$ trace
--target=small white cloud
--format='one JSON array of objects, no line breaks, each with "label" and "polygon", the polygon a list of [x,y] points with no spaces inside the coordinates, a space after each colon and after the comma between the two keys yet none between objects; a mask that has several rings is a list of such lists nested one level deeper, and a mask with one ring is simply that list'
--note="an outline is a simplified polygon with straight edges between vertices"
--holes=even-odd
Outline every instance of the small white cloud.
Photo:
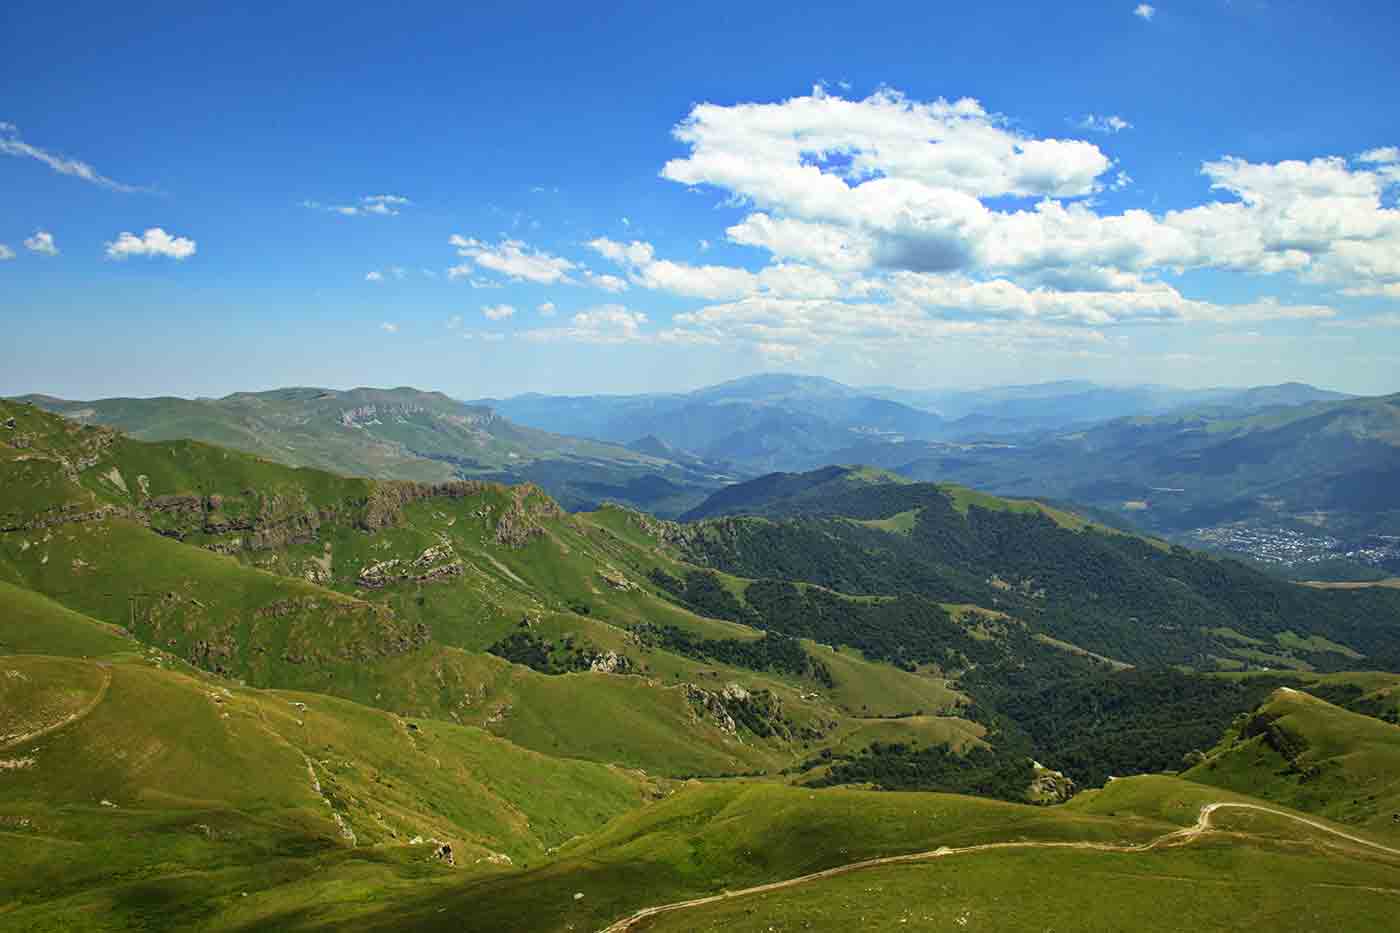
[{"label": "small white cloud", "polygon": [[1363,163],[1376,164],[1391,164],[1400,162],[1400,146],[1389,146],[1372,149],[1364,152],[1357,156],[1356,161]]},{"label": "small white cloud", "polygon": [[544,302],[537,306],[537,312],[544,317],[553,317],[556,313],[556,307],[554,303],[550,302]]},{"label": "small white cloud", "polygon": [[37,231],[33,236],[24,240],[24,246],[31,251],[42,255],[55,256],[60,252],[56,247],[53,235],[49,232],[43,231]]},{"label": "small white cloud", "polygon": [[380,324],[380,329],[388,333],[393,334],[398,333],[399,329],[399,324],[388,322],[384,322]]},{"label": "small white cloud", "polygon": [[1151,21],[1154,17],[1156,13],[1156,8],[1148,3],[1141,3],[1132,10],[1134,15],[1146,21]]},{"label": "small white cloud", "polygon": [[[568,273],[576,267],[571,261],[545,252],[531,249],[522,241],[506,238],[495,244],[453,234],[448,243],[456,248],[459,255],[470,259],[479,267],[505,275],[516,280],[524,280],[540,284],[552,284],[568,280]],[[453,276],[470,275],[470,268],[464,264],[451,269]]]},{"label": "small white cloud", "polygon": [[121,260],[134,256],[156,257],[161,256],[177,260],[183,260],[195,254],[197,250],[197,244],[192,239],[170,235],[163,228],[149,228],[139,237],[129,232],[122,232],[115,241],[109,242],[106,246],[106,253],[109,258]]},{"label": "small white cloud", "polygon": [[1129,186],[1133,183],[1132,177],[1125,171],[1120,170],[1115,179],[1109,186],[1112,190],[1121,190]]},{"label": "small white cloud", "polygon": [[384,278],[383,274],[378,271],[369,271],[365,277],[365,281],[374,282],[382,282]]},{"label": "small white cloud", "polygon": [[17,254],[6,244],[0,244],[0,261],[4,261],[13,260]]},{"label": "small white cloud", "polygon": [[482,306],[482,314],[489,320],[497,321],[506,319],[512,316],[516,313],[516,309],[512,306],[507,304],[501,304],[492,306]]},{"label": "small white cloud", "polygon": [[1101,115],[1090,113],[1079,120],[1076,125],[1083,129],[1106,134],[1115,134],[1127,129],[1131,129],[1133,125],[1125,119],[1117,115]]}]

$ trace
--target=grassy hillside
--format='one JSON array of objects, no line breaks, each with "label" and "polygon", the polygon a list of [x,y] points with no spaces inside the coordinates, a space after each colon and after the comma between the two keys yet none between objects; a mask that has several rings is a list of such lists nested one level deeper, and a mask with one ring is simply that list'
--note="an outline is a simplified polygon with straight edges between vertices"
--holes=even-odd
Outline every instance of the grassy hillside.
[{"label": "grassy hillside", "polygon": [[[668,523],[617,506],[570,516],[536,486],[349,479],[189,441],[149,443],[0,402],[0,544],[0,929],[600,930],[644,907],[798,878],[872,859],[954,850],[910,863],[866,868],[649,919],[636,929],[972,923],[1016,930],[1046,916],[1112,929],[1170,879],[1186,887],[1223,873],[1240,915],[1266,926],[1322,917],[1338,928],[1367,928],[1383,901],[1331,895],[1335,884],[1393,890],[1399,861],[1357,840],[1391,840],[1400,728],[1390,724],[1400,675],[1314,672],[1213,674],[1149,668],[1175,644],[1229,645],[1326,669],[1385,662],[1391,591],[1273,590],[1247,570],[1027,508],[862,475],[845,484],[842,516]],[[1030,758],[1090,786],[1109,774],[1180,769],[1184,752],[1209,747],[1226,737],[1184,777],[1125,777],[1052,806],[1071,790]],[[1205,928],[1228,926],[1221,911],[1195,897],[1190,918]],[[907,529],[863,526],[911,511],[909,495],[921,497]],[[1265,798],[1281,812],[1201,809]],[[1363,712],[1277,690],[1286,683]],[[1290,807],[1319,815],[1316,826],[1296,821]],[[955,787],[1005,799],[928,792]]]},{"label": "grassy hillside", "polygon": [[1400,843],[1400,727],[1369,716],[1344,710],[1308,693],[1285,687],[1275,692],[1268,702],[1247,716],[1243,716],[1204,760],[1185,774],[1189,779],[1254,795],[1364,829],[1370,834]]},{"label": "grassy hillside", "polygon": [[[190,441],[142,443],[101,428],[76,426],[28,406],[11,406],[21,444],[0,447],[8,462],[8,530],[0,539],[0,580],[10,580],[25,616],[0,622],[0,641],[18,651],[48,651],[69,636],[10,638],[36,610],[100,620],[169,658],[250,686],[319,691],[398,713],[474,725],[536,750],[682,775],[778,771],[859,728],[858,717],[944,711],[958,706],[960,696],[942,680],[892,669],[850,653],[829,659],[829,683],[705,649],[753,641],[758,631],[702,616],[659,596],[646,575],[659,566],[678,568],[677,560],[618,533],[607,515],[570,517],[538,489],[471,482],[428,484],[352,479],[282,465]],[[687,633],[686,651],[654,634],[660,630]],[[522,645],[550,659],[527,663]],[[821,649],[793,646],[799,658]]]},{"label": "grassy hillside", "polygon": [[406,720],[322,695],[256,691],[142,662],[101,662],[32,656],[0,658],[0,760],[6,762],[0,789],[0,903],[0,927],[8,929],[108,929],[151,922],[163,927],[185,927],[237,902],[243,890],[282,904],[283,886],[324,872],[315,886],[325,895],[353,901],[367,877],[432,880],[450,869],[431,853],[448,843],[459,874],[489,872],[542,859],[549,849],[640,803],[657,788],[637,773],[532,753],[474,728]]}]

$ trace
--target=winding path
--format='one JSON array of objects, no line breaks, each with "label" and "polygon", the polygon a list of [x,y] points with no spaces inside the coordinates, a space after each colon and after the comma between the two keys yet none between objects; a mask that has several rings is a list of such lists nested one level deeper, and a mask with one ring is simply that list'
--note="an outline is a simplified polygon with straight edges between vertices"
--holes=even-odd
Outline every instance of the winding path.
[{"label": "winding path", "polygon": [[88,715],[105,699],[112,681],[111,667],[101,661],[97,663],[103,675],[103,681],[94,698],[80,709],[49,725],[30,732],[0,737],[0,750],[11,748],[56,731]]},{"label": "winding path", "polygon": [[945,846],[929,851],[864,860],[785,880],[704,897],[641,909],[603,929],[600,933],[625,933],[640,921],[662,914],[745,896],[770,892],[875,867],[923,861],[988,850],[1027,848],[1051,849],[1060,848],[1125,853],[1144,852],[1164,846],[1188,843],[1211,830],[1211,817],[1219,809],[1230,808],[1256,810],[1295,821],[1315,829],[1400,858],[1400,849],[1390,847],[1338,830],[1319,822],[1280,810],[1251,803],[1222,801],[1203,805],[1194,825],[1165,834],[1145,843],[1121,844],[1084,841],[1049,842],[997,842],[954,848]]}]

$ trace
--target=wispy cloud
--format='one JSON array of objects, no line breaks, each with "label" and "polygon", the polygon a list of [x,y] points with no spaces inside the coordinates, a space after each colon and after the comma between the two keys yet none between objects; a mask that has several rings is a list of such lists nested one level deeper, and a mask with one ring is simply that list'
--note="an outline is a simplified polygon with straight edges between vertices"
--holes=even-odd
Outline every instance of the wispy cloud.
[{"label": "wispy cloud", "polygon": [[381,323],[380,328],[383,331],[390,334],[395,334],[399,332],[399,325],[388,321]]},{"label": "wispy cloud", "polygon": [[481,310],[483,315],[489,320],[496,321],[507,319],[515,315],[517,310],[512,306],[507,304],[499,304],[492,306],[483,306]]},{"label": "wispy cloud", "polygon": [[353,204],[327,204],[313,200],[302,201],[302,206],[309,209],[318,210],[345,216],[362,216],[366,215],[395,216],[400,213],[399,208],[413,204],[409,199],[396,195],[372,195],[363,197]]},{"label": "wispy cloud", "polygon": [[384,281],[384,277],[382,273],[376,270],[368,272],[365,276],[365,281],[378,283]]},{"label": "wispy cloud", "polygon": [[57,154],[23,141],[19,136],[17,127],[12,123],[0,122],[0,153],[16,157],[34,159],[44,164],[57,173],[77,178],[112,190],[130,193],[145,191],[149,189],[122,183],[101,174],[89,163]]},{"label": "wispy cloud", "polygon": [[[575,268],[575,264],[567,259],[528,247],[523,241],[507,238],[494,245],[474,238],[452,235],[448,243],[457,249],[458,254],[471,260],[479,267],[502,274],[510,278],[542,284],[553,284],[567,280],[569,272]],[[472,270],[464,264],[449,270],[452,277],[470,276]]]},{"label": "wispy cloud", "polygon": [[1091,113],[1076,121],[1075,125],[1082,129],[1107,134],[1114,134],[1133,127],[1132,123],[1118,115],[1100,115]]}]

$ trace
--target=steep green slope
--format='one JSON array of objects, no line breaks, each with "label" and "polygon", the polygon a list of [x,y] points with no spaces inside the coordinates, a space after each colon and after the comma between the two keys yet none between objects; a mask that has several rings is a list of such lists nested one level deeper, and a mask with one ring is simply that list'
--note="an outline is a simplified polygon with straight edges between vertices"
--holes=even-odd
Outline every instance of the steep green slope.
[{"label": "steep green slope", "polygon": [[1192,780],[1251,794],[1364,829],[1373,836],[1392,839],[1400,845],[1400,727],[1365,715],[1344,710],[1307,693],[1286,687],[1278,689],[1266,704],[1239,719],[1224,739],[1184,776]]},{"label": "steep green slope", "polygon": [[[744,773],[785,768],[811,753],[815,743],[839,743],[863,715],[951,711],[961,699],[941,678],[908,674],[849,655],[832,658],[823,682],[804,667],[783,670],[748,657],[742,647],[759,637],[752,629],[703,618],[658,596],[646,577],[657,566],[677,567],[675,559],[620,536],[605,521],[569,516],[535,487],[469,482],[426,484],[342,478],[183,440],[149,445],[100,428],[76,426],[27,406],[11,406],[16,441],[0,448],[10,498],[0,545],[0,576],[75,613],[115,625],[177,660],[250,685],[325,692],[406,715],[477,725],[534,749],[677,774]],[[788,653],[803,659],[819,649],[791,644]],[[551,660],[526,664],[532,650]]]},{"label": "steep green slope", "polygon": [[146,922],[165,928],[187,927],[254,891],[260,901],[282,903],[283,887],[313,876],[322,894],[354,901],[361,867],[383,878],[429,879],[446,872],[445,843],[459,872],[480,873],[543,859],[547,850],[641,803],[652,788],[642,777],[596,764],[548,758],[469,727],[413,722],[321,695],[260,692],[143,663],[0,656],[0,759],[0,865],[0,928],[107,929]]}]

